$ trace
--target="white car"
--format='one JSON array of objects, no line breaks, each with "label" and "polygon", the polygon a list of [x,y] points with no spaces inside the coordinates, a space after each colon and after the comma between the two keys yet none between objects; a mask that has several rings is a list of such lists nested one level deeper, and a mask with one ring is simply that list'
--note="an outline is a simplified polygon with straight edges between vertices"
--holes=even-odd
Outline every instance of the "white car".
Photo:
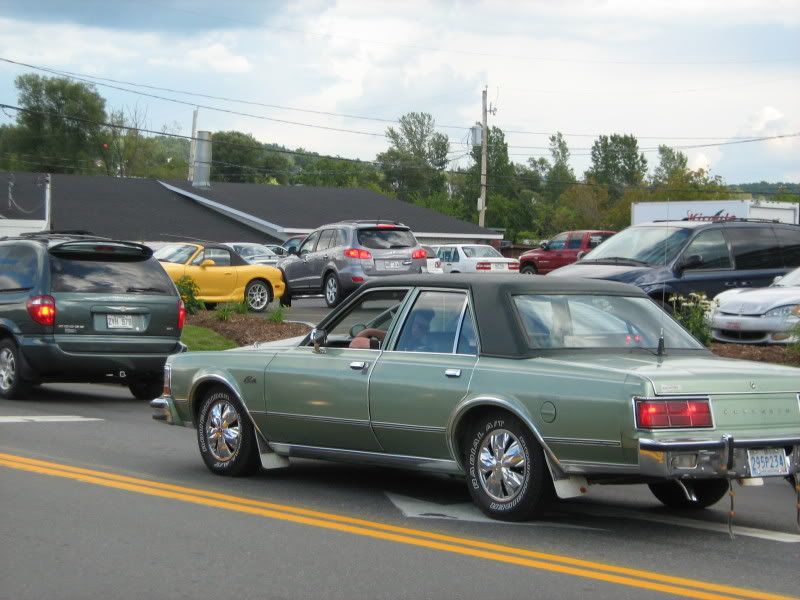
[{"label": "white car", "polygon": [[778,277],[771,286],[764,288],[740,288],[727,291],[716,296],[714,301],[716,305],[711,316],[712,337],[718,341],[757,344],[789,344],[800,340],[797,331],[800,326],[800,266],[783,277]]},{"label": "white car", "polygon": [[426,252],[427,256],[426,261],[425,272],[432,274],[442,274],[443,272],[442,263],[433,247],[427,246],[421,246]]},{"label": "white car", "polygon": [[466,244],[449,244],[439,246],[438,253],[444,272],[449,273],[500,273],[519,272],[519,260],[505,258],[494,248],[488,245]]},{"label": "white car", "polygon": [[268,247],[262,244],[245,242],[231,242],[221,244],[230,248],[240,255],[244,260],[251,264],[259,264],[275,266],[281,257]]}]

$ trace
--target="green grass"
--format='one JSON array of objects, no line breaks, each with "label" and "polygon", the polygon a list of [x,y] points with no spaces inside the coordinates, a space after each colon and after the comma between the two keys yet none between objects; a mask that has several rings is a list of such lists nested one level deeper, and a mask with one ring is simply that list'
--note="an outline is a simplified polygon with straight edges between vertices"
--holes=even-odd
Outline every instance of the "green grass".
[{"label": "green grass", "polygon": [[237,345],[234,341],[230,340],[207,328],[189,325],[186,325],[183,330],[181,339],[183,343],[187,345],[190,351],[209,351],[224,350],[236,347]]}]

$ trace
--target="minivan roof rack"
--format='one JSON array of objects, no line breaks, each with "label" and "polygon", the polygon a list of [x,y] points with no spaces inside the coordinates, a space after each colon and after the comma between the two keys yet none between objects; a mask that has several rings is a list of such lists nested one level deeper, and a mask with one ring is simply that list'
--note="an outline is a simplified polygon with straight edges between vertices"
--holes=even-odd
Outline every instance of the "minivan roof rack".
[{"label": "minivan roof rack", "polygon": [[661,219],[653,220],[654,223],[671,222],[713,223],[745,222],[764,223],[779,223],[791,225],[793,223],[784,223],[777,219],[749,218],[738,217],[730,218],[709,216],[702,218],[695,218],[685,217],[681,219]]}]

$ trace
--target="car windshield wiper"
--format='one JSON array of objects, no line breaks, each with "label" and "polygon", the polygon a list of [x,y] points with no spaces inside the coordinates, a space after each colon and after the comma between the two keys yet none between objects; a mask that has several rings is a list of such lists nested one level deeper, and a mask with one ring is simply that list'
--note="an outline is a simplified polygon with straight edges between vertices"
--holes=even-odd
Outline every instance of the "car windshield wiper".
[{"label": "car windshield wiper", "polygon": [[152,287],[128,287],[126,290],[127,293],[134,293],[138,292],[143,293],[151,292],[156,293],[167,293],[167,291],[162,288]]},{"label": "car windshield wiper", "polygon": [[585,263],[592,262],[590,263],[603,264],[603,263],[610,264],[626,264],[647,266],[651,265],[648,262],[635,259],[628,258],[622,257],[605,257],[603,258],[583,260],[581,262]]}]

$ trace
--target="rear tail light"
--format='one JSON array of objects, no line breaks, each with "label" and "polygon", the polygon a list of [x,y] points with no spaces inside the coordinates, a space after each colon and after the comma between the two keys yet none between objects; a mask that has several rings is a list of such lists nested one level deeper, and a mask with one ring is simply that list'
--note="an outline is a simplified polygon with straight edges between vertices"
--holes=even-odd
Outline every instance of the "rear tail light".
[{"label": "rear tail light", "polygon": [[55,300],[52,296],[46,295],[41,295],[29,298],[26,303],[27,310],[31,318],[38,324],[46,326],[53,326],[55,321],[56,313],[56,307]]},{"label": "rear tail light", "polygon": [[422,249],[417,249],[412,252],[412,259],[423,259],[427,258],[427,254],[426,250]]},{"label": "rear tail light", "polygon": [[637,428],[646,429],[695,428],[708,428],[713,427],[710,405],[708,399],[689,399],[685,400],[635,400]]},{"label": "rear tail light", "polygon": [[517,270],[517,272],[520,268],[520,263],[518,262],[510,262],[512,263],[508,263],[508,269],[511,270]]},{"label": "rear tail light", "polygon": [[372,258],[372,256],[370,252],[364,249],[348,248],[344,250],[344,256],[350,258],[358,259],[363,260],[368,260]]},{"label": "rear tail light", "polygon": [[476,265],[476,270],[482,271],[485,270],[491,270],[491,263],[487,262],[478,262]]},{"label": "rear tail light", "polygon": [[178,321],[177,326],[179,331],[183,331],[182,330],[184,326],[187,312],[183,300],[178,300]]}]

